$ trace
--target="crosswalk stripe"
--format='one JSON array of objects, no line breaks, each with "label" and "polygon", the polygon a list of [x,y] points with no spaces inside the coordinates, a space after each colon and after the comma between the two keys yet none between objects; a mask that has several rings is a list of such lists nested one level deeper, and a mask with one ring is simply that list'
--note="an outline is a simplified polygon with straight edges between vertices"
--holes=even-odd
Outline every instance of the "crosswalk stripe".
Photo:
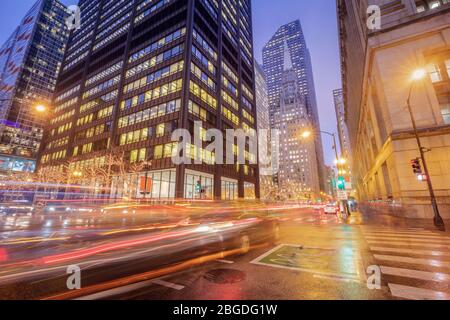
[{"label": "crosswalk stripe", "polygon": [[440,249],[445,249],[450,250],[450,245],[436,244],[430,243],[426,241],[422,243],[418,243],[402,242],[395,241],[375,240],[368,240],[367,242],[371,245],[392,245],[399,246],[420,247],[424,247]]},{"label": "crosswalk stripe", "polygon": [[424,236],[440,236],[439,234],[430,232],[383,232],[373,231],[367,232],[363,231],[363,234],[366,235],[374,234],[381,235],[389,235],[393,234],[398,235],[410,235],[415,236],[419,235]]},{"label": "crosswalk stripe", "polygon": [[380,266],[382,273],[387,275],[403,277],[416,279],[428,281],[441,282],[445,282],[450,281],[450,274],[438,273],[429,272],[400,268],[396,268],[384,266]]},{"label": "crosswalk stripe", "polygon": [[374,247],[370,247],[370,250],[374,251],[378,251],[394,253],[413,254],[421,255],[442,256],[450,256],[450,252],[431,251],[425,250],[406,249],[398,248],[375,247]]},{"label": "crosswalk stripe", "polygon": [[[433,257],[446,257],[450,256],[450,238],[445,234],[441,234],[423,229],[403,229],[361,228],[363,236],[369,245],[370,250],[379,254],[373,254],[374,258],[388,264],[393,263],[412,264],[412,269],[384,265],[380,267],[382,273],[387,276],[419,280],[438,283],[448,283],[450,280],[450,274],[439,272],[434,272],[418,270],[413,266],[422,266],[440,268],[450,268],[450,261],[442,261]],[[450,300],[450,294],[445,292],[435,291],[417,287],[388,283],[392,296],[405,299],[416,300]],[[427,256],[427,258],[413,258],[408,255],[416,255]]]},{"label": "crosswalk stripe", "polygon": [[443,267],[450,268],[450,262],[430,259],[411,258],[409,257],[398,256],[380,255],[376,254],[374,255],[375,259],[380,260],[393,262],[397,262],[414,264],[430,266],[437,267]]},{"label": "crosswalk stripe", "polygon": [[389,287],[393,296],[413,300],[450,300],[450,295],[444,292],[433,291],[431,290],[413,287],[406,286],[395,284],[389,284]]},{"label": "crosswalk stripe", "polygon": [[426,243],[443,244],[450,244],[450,240],[448,241],[444,240],[430,239],[410,238],[387,237],[382,237],[368,236],[364,238],[367,240],[387,240],[398,241],[422,243],[422,242]]},{"label": "crosswalk stripe", "polygon": [[[406,235],[391,233],[387,234],[385,234],[386,237],[404,238],[421,239],[430,239],[439,240],[450,241],[450,237],[436,236],[414,235]],[[377,237],[384,237],[384,235],[377,234],[366,234],[365,236],[366,238]]]},{"label": "crosswalk stripe", "polygon": [[370,228],[362,227],[361,229],[364,231],[368,231],[368,232],[372,231],[385,232],[431,232],[428,230],[426,230],[422,228],[403,228],[399,229],[387,228]]}]

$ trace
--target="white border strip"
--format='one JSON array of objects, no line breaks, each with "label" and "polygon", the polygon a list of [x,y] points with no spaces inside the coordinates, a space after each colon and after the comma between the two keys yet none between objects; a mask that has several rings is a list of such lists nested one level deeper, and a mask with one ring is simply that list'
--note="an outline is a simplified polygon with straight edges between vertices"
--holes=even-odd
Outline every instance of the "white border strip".
[{"label": "white border strip", "polygon": [[[313,274],[318,276],[329,277],[344,279],[347,281],[351,281],[362,282],[361,276],[357,274],[353,275],[347,274],[341,274],[330,272],[319,272],[311,269],[307,269],[295,267],[290,267],[274,264],[270,264],[259,262],[283,247],[303,247],[303,249],[336,250],[340,248],[336,248],[306,247],[306,246],[287,244],[281,244],[257,258],[250,262],[251,264],[269,267],[294,271],[298,271]],[[359,254],[358,255],[359,262],[361,260]]]}]

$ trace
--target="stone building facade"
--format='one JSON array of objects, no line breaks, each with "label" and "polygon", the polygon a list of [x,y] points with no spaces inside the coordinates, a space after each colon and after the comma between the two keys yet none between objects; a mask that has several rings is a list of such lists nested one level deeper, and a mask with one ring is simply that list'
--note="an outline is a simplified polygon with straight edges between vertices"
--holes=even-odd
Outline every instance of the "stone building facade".
[{"label": "stone building facade", "polygon": [[[409,92],[412,88],[411,105],[423,145],[430,150],[426,155],[441,214],[446,218],[450,217],[450,35],[450,3],[445,0],[423,1],[406,0],[388,1],[373,1],[337,0],[340,35],[342,68],[345,108],[345,119],[348,126],[352,152],[353,174],[360,201],[375,207],[388,209],[394,214],[417,218],[427,218],[433,215],[427,185],[414,174],[410,161],[420,156],[413,132],[410,116],[406,108]],[[366,12],[369,5],[378,5],[381,10],[381,29],[371,29],[365,19],[371,16]],[[413,81],[412,74],[418,67],[428,71],[426,78],[420,81]]]}]

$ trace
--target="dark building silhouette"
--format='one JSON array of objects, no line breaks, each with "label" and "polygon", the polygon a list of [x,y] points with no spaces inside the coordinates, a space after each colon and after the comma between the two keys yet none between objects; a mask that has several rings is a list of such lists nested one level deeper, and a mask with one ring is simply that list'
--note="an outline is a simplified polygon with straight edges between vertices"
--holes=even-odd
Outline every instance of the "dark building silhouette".
[{"label": "dark building silhouette", "polygon": [[[232,199],[259,196],[259,177],[257,165],[217,165],[214,160],[215,154],[204,149],[198,151],[191,144],[186,155],[201,158],[203,165],[175,165],[170,157],[178,150],[178,142],[172,142],[171,135],[174,130],[184,128],[194,134],[194,121],[202,121],[202,129],[256,129],[251,1],[184,0],[137,1],[125,0],[82,0],[79,5],[82,13],[81,29],[71,35],[54,101],[55,114],[48,129],[46,144],[41,157],[41,165],[77,173],[79,179],[89,179],[83,173],[92,168],[105,167],[114,172],[111,184],[111,196],[154,199],[167,198],[213,198]],[[90,182],[94,189],[109,186],[94,176]],[[121,158],[125,175],[110,159]],[[148,162],[143,168],[136,169],[142,162]]]}]

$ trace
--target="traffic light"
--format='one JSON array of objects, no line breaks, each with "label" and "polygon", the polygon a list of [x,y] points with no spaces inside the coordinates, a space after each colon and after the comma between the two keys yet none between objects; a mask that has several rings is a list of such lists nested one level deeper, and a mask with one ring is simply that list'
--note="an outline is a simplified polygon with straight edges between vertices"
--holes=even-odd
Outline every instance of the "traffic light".
[{"label": "traffic light", "polygon": [[200,194],[202,189],[201,181],[197,181],[197,183],[195,189],[196,193]]},{"label": "traffic light", "polygon": [[422,175],[423,174],[421,165],[419,157],[415,159],[411,160],[411,164],[414,174],[418,175]]},{"label": "traffic light", "polygon": [[337,186],[339,190],[344,190],[346,189],[345,184],[345,177],[340,176],[339,178],[338,176]]},{"label": "traffic light", "polygon": [[420,160],[420,158],[416,158],[416,159],[411,160],[411,164],[414,174],[416,174],[418,180],[421,181],[427,181],[428,178],[426,174],[424,174],[422,168]]}]

